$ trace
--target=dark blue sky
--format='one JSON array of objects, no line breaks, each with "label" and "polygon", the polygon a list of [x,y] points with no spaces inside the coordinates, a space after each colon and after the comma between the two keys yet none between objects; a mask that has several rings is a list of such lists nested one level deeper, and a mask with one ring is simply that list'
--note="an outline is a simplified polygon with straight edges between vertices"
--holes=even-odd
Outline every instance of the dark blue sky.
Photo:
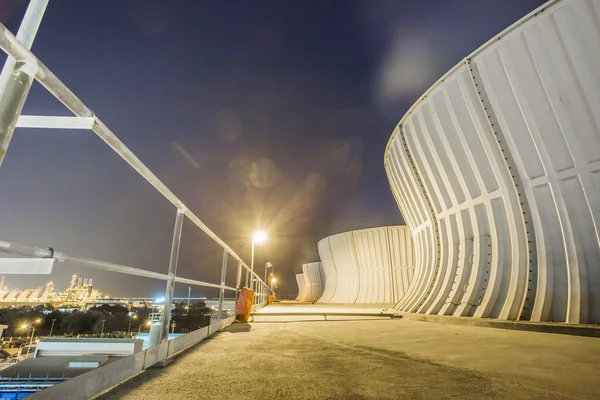
[{"label": "dark blue sky", "polygon": [[[402,223],[383,170],[383,151],[394,126],[413,102],[447,70],[488,39],[543,2],[539,0],[420,0],[258,1],[51,0],[32,51],[84,101],[203,221],[249,261],[250,233],[258,227],[268,230],[272,239],[257,251],[257,268],[262,275],[264,262],[273,261],[282,280],[282,292],[295,292],[294,273],[300,272],[301,263],[317,260],[316,241],[327,235],[347,230]],[[90,131],[20,130],[16,132],[0,172],[0,238],[59,249],[66,252],[166,273],[175,209]],[[218,281],[221,251],[198,230],[186,224],[178,274],[191,278]],[[164,289],[162,283],[62,266],[52,276],[59,288],[65,286],[72,271],[95,278],[99,290],[115,295],[154,295]],[[69,115],[64,107],[36,83],[25,105],[24,114]],[[1,1],[0,21],[16,32],[27,3],[23,0]],[[35,287],[46,281],[46,277],[27,278],[8,277],[10,287]],[[233,262],[228,281],[233,286]]]}]

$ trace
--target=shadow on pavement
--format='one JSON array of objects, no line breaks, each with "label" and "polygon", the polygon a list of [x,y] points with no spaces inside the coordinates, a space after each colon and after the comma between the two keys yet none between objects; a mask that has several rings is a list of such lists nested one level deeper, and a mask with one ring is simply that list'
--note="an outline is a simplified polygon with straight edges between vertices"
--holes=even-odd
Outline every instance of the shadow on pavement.
[{"label": "shadow on pavement", "polygon": [[235,323],[224,329],[224,331],[232,333],[246,333],[250,331],[251,329],[251,325],[247,323]]}]

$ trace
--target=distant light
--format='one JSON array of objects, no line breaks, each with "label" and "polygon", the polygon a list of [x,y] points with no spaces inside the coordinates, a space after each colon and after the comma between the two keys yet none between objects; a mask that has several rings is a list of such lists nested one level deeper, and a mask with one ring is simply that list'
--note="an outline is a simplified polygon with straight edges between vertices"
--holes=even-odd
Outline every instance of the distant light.
[{"label": "distant light", "polygon": [[156,298],[155,303],[160,304],[158,303],[163,303],[165,302],[165,298],[163,297],[157,299]]},{"label": "distant light", "polygon": [[30,327],[29,326],[25,324],[24,324],[20,327],[23,329]]},{"label": "distant light", "polygon": [[275,277],[274,276],[271,280],[272,283],[276,283],[276,281],[277,281]]},{"label": "distant light", "polygon": [[147,325],[150,326],[152,325],[152,321],[147,321]]},{"label": "distant light", "polygon": [[41,321],[41,319],[36,319],[35,321],[36,323],[40,323]]},{"label": "distant light", "polygon": [[267,240],[267,236],[266,232],[262,231],[255,231],[253,235],[253,239],[254,243],[260,244],[265,242]]}]

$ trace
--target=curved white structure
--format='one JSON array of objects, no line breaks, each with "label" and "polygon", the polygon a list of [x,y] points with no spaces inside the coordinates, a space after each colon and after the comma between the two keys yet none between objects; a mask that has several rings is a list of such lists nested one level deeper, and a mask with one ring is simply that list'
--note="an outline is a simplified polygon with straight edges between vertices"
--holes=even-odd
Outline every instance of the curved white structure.
[{"label": "curved white structure", "polygon": [[303,274],[306,286],[306,293],[305,298],[299,301],[310,302],[316,302],[320,298],[323,293],[323,277],[322,262],[314,262],[302,265]]},{"label": "curved white structure", "polygon": [[[414,237],[416,260],[415,279],[396,308],[402,311],[436,314],[576,323],[600,322],[600,94],[600,1],[558,0],[549,2],[508,29],[469,56],[430,88],[403,118],[391,138],[385,153],[385,167],[396,200]],[[353,291],[356,284],[353,277],[345,285]]]},{"label": "curved white structure", "polygon": [[302,273],[298,274],[296,274],[296,279],[299,290],[297,298],[294,300],[299,301],[304,301],[304,297],[305,298],[307,293],[307,289],[306,282]]},{"label": "curved white structure", "polygon": [[414,272],[413,249],[410,230],[405,226],[394,226],[360,230],[342,233],[322,239],[318,244],[318,250],[322,263],[324,275],[324,290],[319,302],[343,303],[394,303],[401,299],[408,288]]}]

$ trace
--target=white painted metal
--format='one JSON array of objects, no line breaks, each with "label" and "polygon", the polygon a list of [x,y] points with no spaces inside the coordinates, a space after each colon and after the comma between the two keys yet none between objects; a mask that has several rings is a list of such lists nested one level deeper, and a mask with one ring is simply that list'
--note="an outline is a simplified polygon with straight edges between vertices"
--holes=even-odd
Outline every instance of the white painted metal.
[{"label": "white painted metal", "polygon": [[93,338],[89,339],[77,338],[44,338],[37,343],[35,355],[36,358],[43,357],[72,356],[71,357],[86,355],[96,355],[100,354],[115,357],[124,357],[142,351],[143,344],[143,340],[135,339],[109,339]]},{"label": "white painted metal", "polygon": [[410,231],[404,226],[395,226],[366,229],[342,233],[322,239],[318,244],[324,274],[324,290],[319,302],[343,303],[393,303],[403,296],[413,276],[414,271],[413,248]]},{"label": "white painted metal", "polygon": [[51,258],[0,258],[0,275],[12,274],[23,275],[46,275],[51,273],[54,264],[56,260]]},{"label": "white painted metal", "polygon": [[305,300],[307,293],[307,289],[306,282],[302,273],[298,274],[296,274],[296,279],[299,291],[297,296],[296,301],[302,302]]},{"label": "white painted metal", "polygon": [[559,0],[549,2],[502,33],[464,60],[427,91],[404,117],[390,139],[385,156],[385,166],[395,198],[414,237],[416,262],[415,278],[396,308],[403,311],[437,314],[577,323],[600,322],[600,134],[600,24],[600,0]]},{"label": "white painted metal", "polygon": [[75,117],[53,116],[44,116],[20,115],[17,121],[16,127],[21,128],[35,128],[58,129],[85,129],[89,130],[92,129],[95,121],[95,117]]},{"label": "white painted metal", "polygon": [[323,292],[323,277],[322,262],[315,262],[313,263],[307,263],[302,266],[303,274],[306,286],[306,295],[303,301],[308,302],[315,302],[322,296]]},{"label": "white painted metal", "polygon": [[[0,166],[2,164],[14,132],[17,121],[33,82],[33,78],[37,70],[36,64],[30,62],[8,57],[0,74]],[[27,51],[31,48],[34,39],[47,6],[49,0],[31,0],[19,29],[17,36],[14,40]]]},{"label": "white painted metal", "polygon": [[[69,262],[80,267],[95,269],[154,279],[167,281],[171,279],[169,275],[160,273],[107,262],[93,259],[72,256],[47,248],[43,248],[4,241],[0,239],[0,253],[15,254],[28,257],[40,258],[44,260]],[[191,285],[216,288],[223,288],[237,293],[236,288],[179,277],[175,277],[175,282]]]}]

